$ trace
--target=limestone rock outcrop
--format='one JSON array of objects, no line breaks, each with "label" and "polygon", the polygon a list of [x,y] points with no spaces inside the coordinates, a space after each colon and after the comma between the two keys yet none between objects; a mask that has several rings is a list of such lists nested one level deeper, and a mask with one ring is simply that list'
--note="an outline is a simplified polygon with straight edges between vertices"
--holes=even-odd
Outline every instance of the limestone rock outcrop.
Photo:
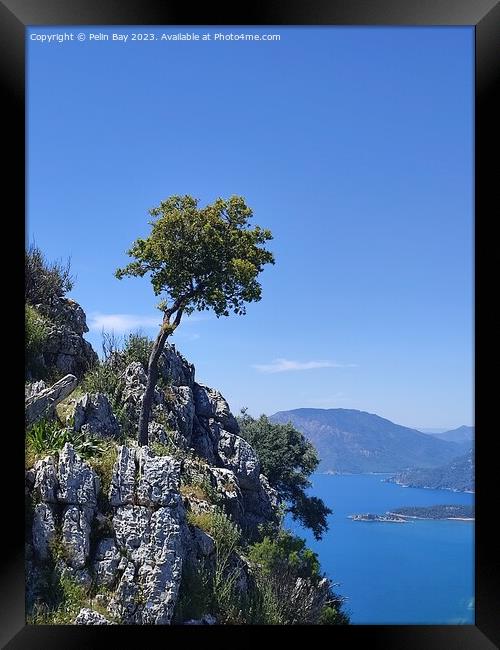
[{"label": "limestone rock outcrop", "polygon": [[26,425],[29,426],[39,419],[45,417],[49,418],[53,416],[56,406],[73,392],[77,384],[77,379],[73,374],[68,374],[62,378],[50,387],[46,387],[43,381],[36,382],[28,386],[25,392],[26,396],[25,403],[25,413]]}]

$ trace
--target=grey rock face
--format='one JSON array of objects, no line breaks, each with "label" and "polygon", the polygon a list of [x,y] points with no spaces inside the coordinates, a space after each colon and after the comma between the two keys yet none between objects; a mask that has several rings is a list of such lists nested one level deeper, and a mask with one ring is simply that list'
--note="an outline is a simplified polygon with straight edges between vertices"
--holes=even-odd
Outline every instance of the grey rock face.
[{"label": "grey rock face", "polygon": [[179,432],[185,439],[189,443],[191,439],[195,409],[192,390],[189,386],[171,386],[168,392],[168,396],[165,397],[165,405],[168,412],[167,419],[172,429]]},{"label": "grey rock face", "polygon": [[66,554],[66,563],[76,569],[80,569],[84,567],[89,557],[90,543],[91,522],[93,513],[88,508],[71,505],[66,507],[62,516],[62,541]]},{"label": "grey rock face", "polygon": [[58,325],[66,327],[80,336],[89,331],[87,326],[85,313],[79,304],[67,297],[57,297],[55,296],[51,299],[50,304],[42,304],[36,305],[36,308]]},{"label": "grey rock face", "polygon": [[42,560],[48,559],[49,555],[50,543],[54,538],[56,532],[54,515],[51,507],[43,503],[38,503],[35,508],[32,526],[32,536],[33,548],[38,557]]},{"label": "grey rock face", "polygon": [[118,455],[113,470],[109,495],[109,499],[112,506],[116,507],[128,504],[132,504],[134,500],[136,476],[136,450],[123,446],[119,446]]},{"label": "grey rock face", "polygon": [[218,445],[218,453],[224,467],[232,470],[236,477],[241,488],[249,489],[253,489],[257,487],[260,471],[260,465],[256,454],[253,448],[242,438],[226,431],[221,430]]},{"label": "grey rock face", "polygon": [[211,467],[210,472],[212,479],[212,483],[220,496],[224,510],[231,517],[237,522],[241,522],[244,516],[243,497],[235,475],[233,471],[228,469]]},{"label": "grey rock face", "polygon": [[98,584],[110,588],[113,586],[117,576],[119,563],[121,558],[118,548],[113,538],[104,538],[99,541],[96,551],[94,565],[94,571]]},{"label": "grey rock face", "polygon": [[95,507],[97,504],[97,498],[100,488],[99,480],[93,469],[75,453],[74,449],[70,443],[66,443],[59,455],[58,474],[58,481],[57,500],[61,503],[72,505],[80,505],[88,507]]},{"label": "grey rock face", "polygon": [[38,380],[40,381],[31,382],[25,385],[25,400],[26,400],[37,395],[47,388],[46,383],[42,380]]},{"label": "grey rock face", "polygon": [[57,501],[58,482],[56,465],[52,456],[49,456],[36,462],[34,468],[35,477],[34,484],[35,493],[39,495],[41,501],[48,503],[56,503]]},{"label": "grey rock face", "polygon": [[78,399],[75,406],[74,415],[74,429],[83,433],[105,437],[115,437],[119,435],[120,431],[119,425],[113,413],[107,396],[102,393],[89,394],[87,393]]},{"label": "grey rock face", "polygon": [[98,361],[97,355],[89,342],[83,339],[81,335],[63,326],[52,325],[47,329],[47,338],[44,349],[43,354],[45,365],[56,368],[60,373],[70,373],[80,378],[92,365]]},{"label": "grey rock face", "polygon": [[143,447],[139,452],[140,478],[137,491],[137,500],[140,505],[161,506],[174,506],[178,504],[179,500],[180,474],[180,461],[168,456],[155,456],[147,447]]},{"label": "grey rock face", "polygon": [[103,616],[97,612],[93,610],[86,608],[82,608],[77,616],[74,621],[74,625],[108,625],[113,624]]},{"label": "grey rock face", "polygon": [[155,457],[149,448],[145,447],[132,451],[122,446],[114,469],[111,489],[112,503],[126,503],[117,507],[112,520],[118,550],[131,559],[120,579],[113,602],[117,612],[128,622],[147,624],[166,624],[170,622],[178,593],[185,551],[182,541],[182,524],[184,515],[179,493],[180,479],[180,462],[168,456]]},{"label": "grey rock face", "polygon": [[25,416],[27,427],[42,417],[51,417],[53,416],[56,405],[70,395],[77,385],[77,379],[74,375],[68,374],[50,387],[35,393],[25,401]]},{"label": "grey rock face", "polygon": [[194,366],[188,363],[186,359],[176,350],[174,345],[167,343],[159,361],[159,368],[160,374],[165,381],[169,382],[174,386],[184,386],[193,387],[195,372]]},{"label": "grey rock face", "polygon": [[193,386],[193,391],[196,413],[200,417],[209,419],[212,418],[219,422],[223,429],[231,433],[239,433],[239,427],[235,418],[230,411],[228,403],[224,398],[219,391],[200,384],[195,383]]}]

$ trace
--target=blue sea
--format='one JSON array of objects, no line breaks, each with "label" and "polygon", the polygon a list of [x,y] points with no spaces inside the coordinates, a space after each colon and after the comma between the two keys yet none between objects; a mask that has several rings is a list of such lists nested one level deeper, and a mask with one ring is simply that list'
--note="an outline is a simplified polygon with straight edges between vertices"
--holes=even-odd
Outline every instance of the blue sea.
[{"label": "blue sea", "polygon": [[312,477],[313,484],[310,493],[320,497],[334,512],[329,518],[329,531],[319,543],[311,534],[287,517],[287,527],[307,540],[309,546],[318,554],[323,571],[337,584],[334,591],[346,597],[345,608],[350,615],[352,624],[474,624],[474,523],[465,521],[433,520],[418,520],[403,524],[393,523],[352,521],[347,515],[365,513],[381,514],[401,506],[422,506],[442,504],[474,504],[474,495],[441,490],[406,488],[382,481],[387,475],[333,475],[317,474]]}]

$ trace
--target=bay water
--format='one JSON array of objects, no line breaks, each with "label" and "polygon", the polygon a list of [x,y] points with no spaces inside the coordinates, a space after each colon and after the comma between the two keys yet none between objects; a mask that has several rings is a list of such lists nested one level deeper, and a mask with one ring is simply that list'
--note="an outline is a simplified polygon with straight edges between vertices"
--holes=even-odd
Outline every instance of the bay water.
[{"label": "bay water", "polygon": [[446,520],[412,520],[408,523],[364,522],[349,520],[348,515],[365,513],[382,514],[402,506],[425,506],[443,504],[474,504],[474,495],[443,490],[407,488],[383,481],[388,476],[379,474],[343,475],[314,474],[310,493],[321,498],[334,512],[329,518],[329,531],[318,543],[310,533],[287,516],[286,524],[293,532],[306,539],[310,547],[318,554],[322,569],[336,584],[335,591],[346,598],[345,607],[353,624],[474,624],[474,522]]}]

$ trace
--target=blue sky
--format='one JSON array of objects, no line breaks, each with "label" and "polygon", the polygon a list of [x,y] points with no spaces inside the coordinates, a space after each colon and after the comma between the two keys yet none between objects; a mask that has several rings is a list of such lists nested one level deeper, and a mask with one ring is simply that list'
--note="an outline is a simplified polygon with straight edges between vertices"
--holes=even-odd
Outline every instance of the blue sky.
[{"label": "blue sky", "polygon": [[[85,308],[91,330],[86,337],[99,349],[102,326],[119,333],[139,329],[153,336],[161,319],[148,280],[114,278],[114,269],[127,261],[126,251],[136,237],[148,234],[148,209],[172,194],[192,194],[204,204],[220,196],[243,195],[254,212],[254,222],[272,230],[276,265],[263,271],[263,300],[249,305],[246,317],[216,318],[205,313],[182,324],[172,341],[196,367],[198,380],[220,389],[235,412],[245,405],[253,415],[300,407],[353,408],[369,411],[408,426],[449,428],[473,423],[473,28],[157,28],[79,28],[33,28],[28,31],[28,235],[53,259],[70,257],[77,282],[71,295]],[[276,33],[280,42],[205,41],[189,42],[160,41],[136,42],[89,41],[90,33],[137,33]],[[85,32],[85,42],[43,42],[30,40],[30,35]]]}]

